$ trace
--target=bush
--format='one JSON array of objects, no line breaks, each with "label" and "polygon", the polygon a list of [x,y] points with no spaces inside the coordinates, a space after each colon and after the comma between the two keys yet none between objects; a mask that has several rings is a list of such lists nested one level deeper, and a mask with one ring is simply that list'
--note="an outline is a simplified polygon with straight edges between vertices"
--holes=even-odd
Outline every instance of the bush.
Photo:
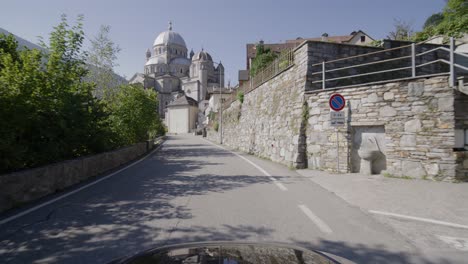
[{"label": "bush", "polygon": [[418,41],[422,41],[428,39],[433,36],[437,36],[440,35],[444,36],[446,41],[448,40],[448,37],[453,37],[458,38],[468,33],[468,6],[465,0],[448,0],[442,12],[434,14],[427,19],[425,23],[422,31],[416,34],[413,40]]},{"label": "bush", "polygon": [[156,111],[158,104],[157,93],[150,89],[146,90],[139,84],[137,85],[122,85],[115,96],[107,100],[107,109],[109,116],[109,124],[112,131],[116,135],[117,141],[117,145],[122,146],[128,145],[144,141],[157,136],[165,134],[165,129]]},{"label": "bush", "polygon": [[42,43],[47,50],[47,54],[38,50],[18,49],[18,44],[13,36],[0,35],[0,173],[38,166],[67,159],[101,152],[145,140],[152,136],[164,134],[164,127],[156,112],[158,103],[155,91],[145,90],[140,86],[123,85],[116,94],[101,100],[93,96],[96,87],[95,83],[87,81],[86,53],[81,50],[84,38],[81,22],[82,18],[78,19],[77,25],[71,28],[67,23],[66,17],[62,15],[62,20],[50,35],[49,45]]},{"label": "bush", "polygon": [[240,90],[237,94],[237,98],[240,102],[242,104],[244,100],[244,93],[241,91]]},{"label": "bush", "polygon": [[219,123],[215,122],[213,126],[214,129],[217,133],[219,129]]},{"label": "bush", "polygon": [[250,71],[251,76],[255,76],[256,74],[267,66],[273,61],[274,61],[277,56],[276,54],[269,49],[265,49],[263,44],[258,44],[256,47],[256,57],[253,59]]},{"label": "bush", "polygon": [[24,168],[37,166],[61,160],[103,151],[112,148],[110,131],[106,125],[106,116],[104,112],[103,104],[91,95],[95,85],[81,81],[86,75],[84,60],[85,53],[81,49],[85,35],[81,29],[81,17],[77,26],[70,29],[64,15],[61,22],[51,34],[46,54],[38,50],[18,49],[18,44],[12,36],[0,36],[0,106],[0,157],[0,172],[4,172]]}]

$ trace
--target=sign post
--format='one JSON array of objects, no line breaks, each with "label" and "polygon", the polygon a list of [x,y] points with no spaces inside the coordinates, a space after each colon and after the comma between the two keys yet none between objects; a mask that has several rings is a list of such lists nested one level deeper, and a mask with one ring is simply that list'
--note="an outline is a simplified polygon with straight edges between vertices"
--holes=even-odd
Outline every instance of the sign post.
[{"label": "sign post", "polygon": [[340,111],[344,109],[346,102],[343,96],[339,94],[334,94],[330,97],[329,101],[329,105],[332,111],[330,113],[330,126],[335,127],[337,144],[337,171],[339,174],[339,137],[338,128],[344,126],[345,124],[345,113]]}]

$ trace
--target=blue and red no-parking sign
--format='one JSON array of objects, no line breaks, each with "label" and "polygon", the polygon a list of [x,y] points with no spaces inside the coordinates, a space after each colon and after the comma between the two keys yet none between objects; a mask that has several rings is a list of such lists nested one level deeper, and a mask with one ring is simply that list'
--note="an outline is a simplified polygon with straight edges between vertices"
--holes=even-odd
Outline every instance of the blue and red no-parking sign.
[{"label": "blue and red no-parking sign", "polygon": [[330,97],[329,101],[329,105],[332,110],[337,111],[337,112],[342,110],[345,106],[346,102],[344,97],[342,95],[338,94],[334,94]]}]

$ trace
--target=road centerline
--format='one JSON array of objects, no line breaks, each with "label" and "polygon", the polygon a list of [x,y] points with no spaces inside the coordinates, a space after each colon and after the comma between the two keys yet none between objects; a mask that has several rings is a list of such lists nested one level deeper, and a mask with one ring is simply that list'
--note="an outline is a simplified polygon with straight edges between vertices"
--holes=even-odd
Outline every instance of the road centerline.
[{"label": "road centerline", "polygon": [[325,233],[329,234],[333,232],[331,228],[321,219],[312,212],[306,205],[302,204],[298,205],[299,208],[323,233]]}]

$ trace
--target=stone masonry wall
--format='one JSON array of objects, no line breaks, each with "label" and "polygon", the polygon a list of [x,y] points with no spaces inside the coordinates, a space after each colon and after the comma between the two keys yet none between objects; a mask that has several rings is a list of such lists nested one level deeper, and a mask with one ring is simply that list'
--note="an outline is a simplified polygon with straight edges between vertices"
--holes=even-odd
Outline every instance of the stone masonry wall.
[{"label": "stone masonry wall", "polygon": [[[379,173],[397,176],[452,181],[468,179],[468,152],[454,150],[455,138],[455,128],[468,127],[468,117],[467,96],[448,86],[448,76],[416,79],[372,85],[362,85],[345,88],[322,90],[310,83],[318,78],[314,64],[324,58],[328,60],[381,50],[377,48],[348,45],[340,45],[335,43],[305,42],[295,49],[295,65],[245,95],[243,103],[236,101],[223,111],[223,144],[233,148],[297,168],[307,167],[313,169],[344,172],[353,172],[360,171],[360,158],[358,153],[362,146],[364,134],[368,143],[369,134],[376,135],[373,139],[382,143],[382,152],[386,155],[379,160]],[[341,93],[348,100],[345,110],[346,124],[336,132],[335,128],[330,127],[330,112],[328,101],[331,95],[336,92]],[[209,129],[207,136],[210,140],[219,142],[219,133]],[[337,169],[338,160],[341,165]]]},{"label": "stone masonry wall", "polygon": [[139,157],[155,146],[149,141],[144,143],[140,143],[113,151],[98,154],[86,157],[65,161],[37,168],[6,174],[0,175],[0,213],[7,210],[25,203],[33,201],[45,196],[56,192],[115,168]]},{"label": "stone masonry wall", "polygon": [[[223,144],[243,151],[297,168],[305,168],[305,148],[300,148],[299,145],[304,146],[304,137],[300,136],[305,85],[306,81],[308,45],[301,45],[295,52],[295,65],[245,95],[242,105],[238,100],[232,103],[223,113]],[[219,142],[219,134],[211,130],[208,134],[208,139]]]},{"label": "stone masonry wall", "polygon": [[429,79],[424,79],[342,89],[338,91],[330,91],[310,92],[306,95],[310,111],[309,124],[307,128],[307,150],[310,168],[334,171],[336,167],[337,158],[335,129],[329,125],[330,121],[329,97],[334,93],[339,92],[347,99],[347,107],[344,111],[347,121],[346,126],[339,129],[339,157],[341,161],[340,172],[348,172],[350,167],[350,155],[352,131],[353,127],[361,127],[385,126],[385,149],[387,169],[385,173],[392,175],[452,181],[456,176],[455,168],[457,161],[457,154],[453,152],[454,140],[455,117],[454,110],[454,89],[448,87],[448,77],[436,77]]}]

